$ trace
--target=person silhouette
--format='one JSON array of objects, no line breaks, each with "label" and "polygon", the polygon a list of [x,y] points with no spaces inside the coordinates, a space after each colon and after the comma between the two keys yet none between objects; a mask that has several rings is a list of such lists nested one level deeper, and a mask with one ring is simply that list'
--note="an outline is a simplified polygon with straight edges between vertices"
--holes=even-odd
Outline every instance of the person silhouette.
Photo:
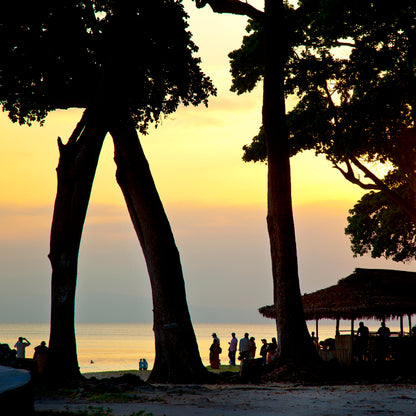
[{"label": "person silhouette", "polygon": [[235,333],[230,334],[232,335],[231,341],[229,343],[229,360],[230,358],[229,364],[233,366],[237,365],[235,363],[236,353],[238,341],[236,337]]},{"label": "person silhouette", "polygon": [[382,337],[389,337],[390,335],[390,329],[387,327],[386,326],[384,321],[382,321],[381,324],[380,328],[378,329],[377,334]]},{"label": "person silhouette", "polygon": [[49,349],[48,348],[45,341],[42,341],[40,345],[39,345],[34,348],[34,352],[33,359],[37,361],[37,365],[38,371],[39,374],[43,374],[45,371],[46,363]]},{"label": "person silhouette", "polygon": [[20,359],[24,359],[25,357],[25,348],[32,344],[25,338],[23,337],[19,337],[14,347],[17,351],[16,357]]},{"label": "person silhouette", "polygon": [[364,359],[367,352],[368,345],[369,339],[369,330],[367,326],[365,326],[363,322],[359,322],[359,327],[357,331],[357,340],[356,338],[357,356],[359,360],[360,360]]},{"label": "person silhouette", "polygon": [[240,353],[239,360],[243,361],[244,360],[249,358],[249,334],[247,333],[245,333],[243,338],[240,339],[239,346],[239,351]]}]

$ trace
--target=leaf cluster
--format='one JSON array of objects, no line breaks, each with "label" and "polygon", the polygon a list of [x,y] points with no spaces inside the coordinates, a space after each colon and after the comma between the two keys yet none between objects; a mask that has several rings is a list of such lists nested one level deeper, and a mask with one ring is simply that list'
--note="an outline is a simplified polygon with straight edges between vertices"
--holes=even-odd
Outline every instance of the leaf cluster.
[{"label": "leaf cluster", "polygon": [[[289,34],[291,53],[287,56],[285,69],[286,79],[286,95],[298,95],[298,105],[287,115],[293,152],[309,149],[328,155],[331,160],[341,161],[353,155],[368,160],[397,163],[400,153],[397,143],[402,134],[414,126],[415,112],[415,91],[416,35],[415,27],[416,13],[409,0],[400,0],[393,5],[382,2],[354,2],[322,1],[303,1],[298,9],[290,14],[293,25]],[[232,90],[240,93],[252,90],[262,76],[261,41],[261,29],[249,25],[248,30],[255,32],[244,38],[241,48],[230,54],[233,79]]]},{"label": "leaf cluster", "polygon": [[21,123],[43,122],[49,111],[72,107],[85,108],[92,103],[103,102],[116,106],[120,105],[127,106],[138,126],[144,131],[149,123],[158,121],[162,114],[169,114],[175,111],[180,103],[187,105],[207,104],[208,97],[216,92],[210,80],[200,69],[200,59],[194,56],[198,49],[191,39],[191,34],[187,29],[187,17],[180,0],[123,1],[109,0],[43,0],[40,4],[25,0],[17,0],[1,10],[0,19],[0,103],[13,121]]},{"label": "leaf cluster", "polygon": [[243,93],[252,91],[263,76],[264,59],[263,52],[264,36],[262,27],[257,21],[249,20],[246,30],[250,35],[243,37],[242,44],[240,48],[229,53],[230,63],[230,70],[232,77],[232,82],[231,91],[235,92],[239,95]]},{"label": "leaf cluster", "polygon": [[[372,256],[392,257],[397,262],[414,256],[414,225],[407,212],[413,208],[416,195],[416,11],[413,0],[399,0],[395,3],[354,0],[301,0],[297,9],[286,8],[288,53],[285,58],[285,94],[297,98],[297,105],[286,115],[292,156],[304,150],[312,150],[327,157],[338,168],[344,161],[351,170],[351,161],[379,163],[392,171],[382,179],[383,187],[378,183],[363,184],[353,171],[343,172],[345,177],[364,187],[372,187],[395,193],[406,206],[406,210],[380,192],[372,192],[364,196],[351,211],[346,232],[351,238],[353,253],[361,255],[371,251]],[[232,90],[238,93],[251,91],[263,77],[262,27],[249,23],[248,35],[244,38],[240,49],[230,54],[233,79]],[[249,145],[244,146],[243,161],[267,161],[267,155],[262,127]]]},{"label": "leaf cluster", "polygon": [[[391,258],[395,261],[404,261],[416,257],[416,226],[402,208],[393,202],[382,192],[375,192],[371,191],[362,197],[349,212],[348,221],[348,225],[345,230],[345,233],[350,236],[351,248],[355,256],[370,253],[373,258],[383,257],[387,258]],[[403,194],[409,193],[409,191],[407,183],[403,183],[398,187],[397,191]]]},{"label": "leaf cluster", "polygon": [[357,202],[348,219],[349,224],[345,231],[350,238],[352,251],[356,255],[371,253],[372,257],[387,257],[399,262],[415,257],[415,224],[403,206],[392,200],[389,194],[395,193],[410,210],[414,210],[416,162],[416,132],[415,127],[416,105],[415,87],[416,77],[416,12],[410,0],[401,0],[392,4],[378,2],[350,3],[347,8],[337,1],[333,2],[325,12],[319,14],[311,24],[309,33],[311,46],[305,48],[302,60],[306,58],[305,67],[295,66],[293,90],[298,93],[300,100],[297,106],[288,116],[295,150],[308,148],[324,154],[335,164],[354,158],[392,166],[393,170],[382,179],[383,184],[390,192],[370,192]]},{"label": "leaf cluster", "polygon": [[[400,0],[393,5],[382,2],[370,2],[348,5],[348,12],[339,19],[333,13],[329,13],[321,22],[321,32],[315,27],[312,33],[313,42],[320,50],[324,49],[326,54],[330,54],[336,65],[323,65],[321,70],[325,75],[325,82],[310,91],[306,91],[303,98],[310,93],[322,92],[327,100],[333,107],[334,112],[332,120],[334,136],[330,146],[325,146],[325,152],[339,160],[352,155],[376,161],[397,163],[397,142],[402,133],[413,127],[414,119],[414,96],[412,92],[416,80],[414,71],[415,65],[415,11],[410,8],[411,1]],[[339,28],[328,31],[328,20],[335,22]],[[343,28],[342,20],[348,25]],[[345,45],[339,48],[333,48],[337,45]],[[320,141],[317,131],[317,142]]]}]

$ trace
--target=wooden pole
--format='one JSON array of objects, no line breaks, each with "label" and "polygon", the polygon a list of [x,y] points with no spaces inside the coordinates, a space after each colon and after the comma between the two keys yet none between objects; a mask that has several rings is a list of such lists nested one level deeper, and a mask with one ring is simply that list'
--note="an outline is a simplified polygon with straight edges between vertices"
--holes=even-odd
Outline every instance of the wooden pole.
[{"label": "wooden pole", "polygon": [[403,327],[403,315],[401,315],[400,318],[400,336],[403,337],[403,332],[404,334]]},{"label": "wooden pole", "polygon": [[336,333],[335,331],[336,336],[339,335],[340,335],[339,328],[340,320],[338,317],[336,320]]},{"label": "wooden pole", "polygon": [[408,314],[409,331],[409,335],[413,334],[412,333],[412,325],[411,318],[411,314]]},{"label": "wooden pole", "polygon": [[351,335],[354,336],[354,319],[351,319]]},{"label": "wooden pole", "polygon": [[319,336],[318,327],[318,323],[319,319],[316,319],[316,344],[318,347],[319,343]]}]

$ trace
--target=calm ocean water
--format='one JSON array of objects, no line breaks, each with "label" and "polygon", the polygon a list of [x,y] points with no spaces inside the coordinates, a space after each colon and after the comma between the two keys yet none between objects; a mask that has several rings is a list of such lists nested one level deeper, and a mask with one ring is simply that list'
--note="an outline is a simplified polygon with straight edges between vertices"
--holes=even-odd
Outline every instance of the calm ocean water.
[{"label": "calm ocean water", "polygon": [[[78,361],[82,373],[93,372],[138,369],[139,358],[146,358],[151,369],[154,362],[154,337],[151,323],[77,323],[76,329]],[[246,332],[255,337],[257,346],[257,355],[260,348],[262,337],[269,341],[276,336],[276,329],[274,321],[266,319],[264,324],[225,324],[221,323],[203,324],[193,324],[202,360],[205,365],[209,365],[209,347],[212,341],[211,333],[216,332],[221,341],[223,352],[220,357],[223,364],[228,364],[227,349],[232,332],[236,333],[237,338],[241,338]],[[6,343],[13,347],[19,336],[25,337],[32,343],[26,350],[26,357],[31,358],[35,347],[44,339],[48,344],[49,334],[49,323],[0,323],[0,343]],[[321,321],[319,325],[319,338],[322,339],[335,336],[335,321]],[[345,322],[341,324],[341,329],[346,330],[350,328],[350,322]],[[308,326],[311,331],[315,331],[315,324],[309,321]],[[378,323],[374,321],[373,326],[369,324],[370,330],[374,330],[378,327]],[[393,323],[389,325],[392,330],[397,330],[397,323]]]}]

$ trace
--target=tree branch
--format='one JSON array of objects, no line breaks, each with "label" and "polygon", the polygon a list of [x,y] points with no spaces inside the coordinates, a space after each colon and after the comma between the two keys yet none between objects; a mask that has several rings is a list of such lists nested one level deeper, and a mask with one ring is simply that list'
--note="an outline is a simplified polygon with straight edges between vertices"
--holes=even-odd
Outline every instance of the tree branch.
[{"label": "tree branch", "polygon": [[196,0],[196,8],[203,8],[207,4],[209,4],[213,11],[217,13],[227,13],[239,15],[244,15],[260,23],[264,23],[265,17],[264,12],[257,9],[246,2],[238,0]]},{"label": "tree branch", "polygon": [[393,191],[387,186],[375,175],[366,167],[355,157],[351,157],[352,163],[365,173],[366,177],[370,178],[374,183],[380,191],[381,191],[391,200],[397,204],[409,215],[414,223],[416,220],[416,212],[412,203],[398,195],[397,193]]},{"label": "tree branch", "polygon": [[377,189],[381,190],[384,192],[391,192],[389,188],[373,173],[365,166],[354,156],[350,157],[351,162],[363,172],[367,178],[371,179],[374,183]]},{"label": "tree branch", "polygon": [[[81,135],[86,125],[87,117],[87,110],[84,110],[83,114],[80,121],[77,124],[77,125],[73,131],[67,142],[66,146],[70,147],[74,145],[78,140],[78,139]],[[60,137],[58,137],[58,145],[59,147],[64,146]]]},{"label": "tree branch", "polygon": [[[391,190],[388,186],[359,161],[356,157],[353,156],[348,159],[345,162],[347,166],[347,171],[345,171],[332,159],[330,159],[336,169],[350,182],[357,185],[366,190],[378,190],[382,192],[392,201],[399,205],[409,216],[414,223],[416,220],[416,212],[411,202],[401,197],[395,192]],[[351,165],[350,161],[364,173],[366,177],[372,180],[374,184],[366,184],[357,178]]]},{"label": "tree branch", "polygon": [[347,42],[338,41],[338,39],[336,42],[337,46],[347,46],[353,48],[357,46],[353,43]]},{"label": "tree branch", "polygon": [[364,183],[358,178],[355,175],[355,173],[352,168],[350,161],[347,159],[345,162],[347,166],[347,171],[345,171],[332,159],[330,159],[333,164],[333,165],[344,177],[346,179],[350,182],[357,185],[363,189],[368,190],[380,190],[380,189],[377,185],[369,183],[368,184]]},{"label": "tree branch", "polygon": [[337,108],[332,98],[332,95],[328,87],[328,83],[326,79],[323,87],[327,96],[327,98],[328,102],[334,113],[334,119],[336,130],[338,130],[339,124]]},{"label": "tree branch", "polygon": [[94,36],[98,37],[99,36],[99,32],[97,23],[97,19],[95,15],[94,7],[92,1],[93,0],[85,0],[85,4],[87,12],[87,16],[88,22],[94,35]]}]

